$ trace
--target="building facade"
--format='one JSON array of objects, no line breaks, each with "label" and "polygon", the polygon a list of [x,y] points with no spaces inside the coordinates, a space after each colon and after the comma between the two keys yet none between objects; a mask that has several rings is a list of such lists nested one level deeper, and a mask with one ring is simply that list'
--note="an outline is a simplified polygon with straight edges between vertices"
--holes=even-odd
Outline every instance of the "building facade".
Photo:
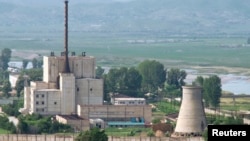
[{"label": "building facade", "polygon": [[70,114],[76,114],[76,109],[78,104],[83,105],[95,104],[96,105],[103,105],[103,80],[95,78],[95,57],[79,56],[70,56],[69,59],[71,73],[62,73],[63,71],[64,60],[62,56],[57,57],[55,56],[44,56],[43,81],[31,82],[30,86],[26,86],[24,89],[24,108],[20,109],[20,112],[26,114],[38,113],[43,115]]},{"label": "building facade", "polygon": [[113,103],[115,105],[146,105],[146,101],[145,98],[114,98]]}]

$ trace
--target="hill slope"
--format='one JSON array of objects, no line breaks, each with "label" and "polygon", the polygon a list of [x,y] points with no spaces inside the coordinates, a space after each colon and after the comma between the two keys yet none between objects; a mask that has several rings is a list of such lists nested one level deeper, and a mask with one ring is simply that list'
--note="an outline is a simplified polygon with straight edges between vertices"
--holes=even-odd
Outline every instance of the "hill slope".
[{"label": "hill slope", "polygon": [[[97,0],[92,1],[82,0],[73,0],[69,2],[70,30],[97,31],[127,31],[131,32],[136,31],[147,31],[177,33],[194,33],[198,34],[227,33],[232,34],[249,33],[248,25],[250,25],[250,0],[221,0],[217,1],[197,0],[145,0],[111,0],[107,1]],[[63,0],[47,0],[39,1],[27,0],[23,1],[17,0],[12,0],[10,3],[9,0],[2,0],[0,3],[0,30],[10,29],[27,30],[45,29],[50,26],[61,29],[64,21],[64,8]]]}]

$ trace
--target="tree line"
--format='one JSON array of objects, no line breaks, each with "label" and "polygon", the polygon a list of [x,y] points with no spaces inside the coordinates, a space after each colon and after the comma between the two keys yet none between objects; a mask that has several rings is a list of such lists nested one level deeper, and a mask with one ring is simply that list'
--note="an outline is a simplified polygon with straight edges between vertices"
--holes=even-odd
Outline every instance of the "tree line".
[{"label": "tree line", "polygon": [[[17,96],[19,97],[23,88],[24,78],[26,75],[27,74],[29,75],[28,82],[31,80],[42,80],[42,71],[41,69],[43,64],[42,59],[32,58],[34,59],[30,60],[24,59],[22,62],[21,74],[18,80],[16,89],[17,91]],[[0,87],[1,92],[2,90],[2,95],[5,97],[10,97],[10,91],[12,90],[11,85],[9,81],[9,74],[10,72],[8,71],[9,65],[9,61],[10,63],[12,53],[11,49],[7,48],[5,48],[1,51],[0,62],[0,85],[2,85],[2,87]],[[26,70],[27,66],[30,61],[32,62],[33,69]]]},{"label": "tree line", "polygon": [[[173,98],[182,96],[182,86],[186,85],[184,81],[186,78],[187,74],[185,70],[181,70],[177,68],[166,69],[163,64],[155,60],[146,60],[142,62],[136,67],[131,67],[111,68],[108,73],[104,74],[104,70],[99,65],[96,70],[96,77],[104,79],[104,99],[108,101],[109,99],[109,93],[118,93],[133,97],[144,97],[144,94],[148,93],[152,93],[156,95],[156,97],[160,97],[165,96]],[[218,107],[220,101],[221,93],[221,82],[220,78],[216,75],[212,75],[207,78],[200,76],[197,77],[191,85],[197,85],[203,88],[202,92],[205,103],[205,106]]]},{"label": "tree line", "polygon": [[[163,64],[155,60],[146,60],[142,62],[137,66],[128,68],[127,67],[115,68],[111,68],[107,74],[104,74],[104,70],[99,66],[97,67],[96,72],[96,78],[104,78],[104,99],[109,101],[109,93],[119,93],[134,97],[143,97],[147,93],[152,93],[159,97],[165,95],[172,98],[175,97],[180,97],[182,93],[182,88],[185,84],[184,80],[188,74],[183,70],[175,68],[166,69]],[[206,106],[210,106],[217,107],[219,104],[219,99],[221,95],[221,85],[220,78],[215,75],[208,78],[203,78],[202,76],[198,76],[193,84],[194,85],[199,85],[203,87],[203,94]],[[30,60],[23,59],[23,69],[21,72],[15,88],[17,92],[18,97],[22,94],[25,83],[28,85],[30,81],[41,81],[43,76],[42,67],[42,61],[35,58],[32,61],[33,69],[26,70],[27,65]],[[8,79],[9,74],[7,70],[9,62],[11,58],[11,50],[7,48],[4,48],[1,53],[0,60],[0,84],[3,85],[1,89],[4,96],[9,97],[9,92],[11,91],[11,87],[10,83]]]}]

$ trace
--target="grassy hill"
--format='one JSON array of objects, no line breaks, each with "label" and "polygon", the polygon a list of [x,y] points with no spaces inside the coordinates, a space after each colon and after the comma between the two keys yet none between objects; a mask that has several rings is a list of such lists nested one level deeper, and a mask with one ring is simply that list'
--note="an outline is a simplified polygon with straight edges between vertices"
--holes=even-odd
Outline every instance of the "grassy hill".
[{"label": "grassy hill", "polygon": [[[99,0],[92,1],[82,0],[69,1],[70,30],[85,31],[125,31],[129,32],[142,31],[149,32],[156,31],[167,32],[170,34],[204,34],[219,33],[223,34],[242,33],[244,34],[249,33],[249,28],[247,28],[250,23],[249,17],[250,7],[250,1],[244,0],[222,0],[218,1],[194,0],[142,0],[132,0],[123,2],[116,0],[103,1]],[[44,30],[48,27],[58,29],[63,25],[64,14],[63,1],[57,0],[51,2],[47,0],[36,2],[31,0],[21,1],[15,0],[10,2],[6,0],[3,0],[0,4],[0,25],[3,30],[8,28],[8,30],[17,29],[26,31],[40,29]]]}]

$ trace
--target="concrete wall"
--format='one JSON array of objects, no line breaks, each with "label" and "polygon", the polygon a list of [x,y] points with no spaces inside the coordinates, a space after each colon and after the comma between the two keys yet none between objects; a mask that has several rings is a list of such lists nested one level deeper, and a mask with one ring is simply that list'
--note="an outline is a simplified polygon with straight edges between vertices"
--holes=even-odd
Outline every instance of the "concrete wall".
[{"label": "concrete wall", "polygon": [[30,113],[51,114],[60,114],[61,108],[60,103],[61,105],[61,96],[60,98],[61,93],[59,90],[55,89],[39,89],[41,90],[36,90],[32,91],[30,98],[31,98],[30,102],[31,104]]},{"label": "concrete wall", "polygon": [[91,119],[100,118],[105,120],[106,121],[117,121],[128,120],[132,117],[142,117],[144,118],[146,123],[150,123],[152,119],[152,111],[151,106],[145,105],[136,106],[128,105],[85,105],[80,106],[79,104],[78,109],[78,113],[80,117],[85,118]]},{"label": "concrete wall", "polygon": [[[86,56],[69,56],[69,60],[70,70],[75,76],[77,78],[95,78],[95,59],[94,57]],[[56,82],[60,72],[62,72],[64,67],[63,67],[65,62],[64,61],[64,57],[62,56],[57,56],[59,57],[53,56],[44,56],[43,61],[44,61],[43,74],[43,81],[48,83],[49,82]]]},{"label": "concrete wall", "polygon": [[76,113],[76,109],[75,96],[75,78],[73,74],[71,73],[60,73],[60,89],[62,94],[61,95],[61,114],[68,114],[68,115]]},{"label": "concrete wall", "polygon": [[114,105],[146,105],[146,102],[144,98],[113,98],[112,103]]},{"label": "concrete wall", "polygon": [[82,105],[102,105],[103,103],[103,80],[101,79],[95,79],[88,78],[84,79],[76,79],[76,100],[77,104]]},{"label": "concrete wall", "polygon": [[84,56],[86,57],[71,57],[69,58],[70,62],[70,66],[71,72],[75,74],[76,78],[95,78],[95,58],[93,57],[88,57]]},{"label": "concrete wall", "polygon": [[[76,135],[72,136],[54,135],[35,135],[17,134],[13,134],[7,135],[9,134],[3,134],[5,135],[0,135],[0,141],[74,141],[74,138],[76,138]],[[205,140],[201,137],[195,137],[179,138],[161,137],[117,137],[109,136],[109,141],[203,141]]]},{"label": "concrete wall", "polygon": [[59,72],[62,72],[64,64],[64,57],[60,57],[50,56],[51,57],[44,56],[43,59],[44,64],[43,71],[43,81],[49,83],[47,82],[52,82],[56,83],[57,79],[58,75],[59,77]]},{"label": "concrete wall", "polygon": [[31,101],[30,96],[30,87],[24,87],[24,109],[30,109],[30,99]]},{"label": "concrete wall", "polygon": [[60,123],[67,124],[71,126],[73,129],[74,127],[74,131],[83,131],[81,130],[85,131],[90,129],[90,124],[88,119],[79,119],[81,118],[77,119],[72,119],[74,118],[70,119],[67,119],[61,116],[57,115],[56,116],[56,120]]},{"label": "concrete wall", "polygon": [[45,105],[49,108],[47,109],[46,110],[46,114],[52,115],[53,114],[57,114],[61,113],[61,91],[54,89],[55,90],[51,89],[53,90],[48,91],[50,90],[47,90],[47,98],[46,96],[47,100],[46,98],[47,103],[46,104],[48,105]]},{"label": "concrete wall", "polygon": [[47,83],[40,81],[31,81],[30,83],[30,87],[38,89],[47,89],[48,87],[48,83]]},{"label": "concrete wall", "polygon": [[114,137],[110,136],[109,139],[109,141],[204,141],[204,139],[200,137],[196,137],[182,138],[178,138],[162,137],[139,137],[141,136],[137,137]]},{"label": "concrete wall", "polygon": [[18,134],[7,134],[3,135],[0,135],[0,141],[74,141],[74,140],[72,136],[68,136],[60,135],[61,136],[55,135],[34,135]]}]

